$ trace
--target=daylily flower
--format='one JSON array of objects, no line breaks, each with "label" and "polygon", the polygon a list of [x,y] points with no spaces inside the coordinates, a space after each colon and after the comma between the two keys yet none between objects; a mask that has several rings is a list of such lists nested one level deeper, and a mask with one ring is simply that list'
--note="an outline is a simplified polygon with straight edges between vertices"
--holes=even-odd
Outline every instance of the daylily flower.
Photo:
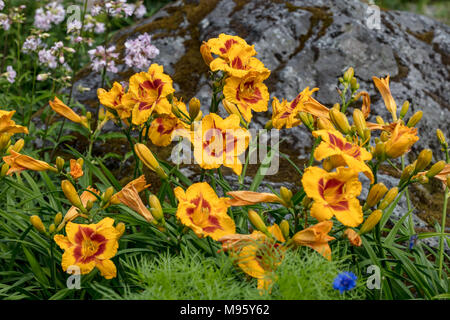
[{"label": "daylily flower", "polygon": [[357,227],[363,220],[363,213],[359,201],[356,197],[361,193],[362,186],[358,179],[358,172],[351,168],[338,167],[336,172],[328,172],[318,167],[310,167],[305,170],[302,180],[303,187],[308,197],[314,200],[311,210],[311,215],[320,221],[328,220],[335,216],[343,224],[350,227]]},{"label": "daylily flower", "polygon": [[275,96],[272,102],[273,113],[272,116],[272,124],[274,128],[281,129],[282,127],[291,128],[300,124],[301,120],[297,117],[300,112],[306,112],[320,118],[325,118],[329,119],[329,109],[318,102],[318,101],[311,97],[312,94],[318,90],[318,87],[311,90],[307,87],[300,93],[297,96],[293,101],[289,102],[283,98],[281,102]]},{"label": "daylily flower", "polygon": [[143,217],[150,223],[156,223],[155,219],[148,208],[144,204],[141,199],[137,190],[134,185],[130,185],[123,188],[117,196],[121,203],[125,205],[141,215]]},{"label": "daylily flower", "polygon": [[227,167],[232,168],[237,175],[240,175],[242,171],[242,164],[239,157],[248,147],[250,136],[249,131],[240,127],[240,117],[234,114],[224,119],[214,113],[210,113],[201,120],[201,126],[196,127],[191,137],[194,148],[194,157],[197,163],[204,169],[210,169],[219,168],[222,164]]},{"label": "daylily flower", "polygon": [[12,120],[12,118],[16,111],[14,110],[10,111],[0,110],[0,134],[8,133],[12,134],[19,133],[23,133],[28,134],[28,128],[23,126],[17,125],[16,124],[14,120]]},{"label": "daylily flower", "polygon": [[245,40],[237,36],[233,36],[222,33],[218,38],[214,38],[207,40],[206,44],[210,51],[215,54],[220,56],[222,58],[228,59],[229,55],[231,49],[237,47],[250,48],[249,52],[251,56],[257,55],[254,49],[254,45],[249,46]]},{"label": "daylily flower", "polygon": [[10,175],[15,172],[20,172],[27,169],[34,171],[42,171],[49,170],[57,172],[56,168],[43,161],[37,160],[31,157],[18,153],[13,150],[9,150],[11,155],[3,157],[3,161],[10,167],[6,175]]},{"label": "daylily flower", "polygon": [[215,240],[227,235],[235,233],[235,223],[227,213],[228,205],[226,198],[219,198],[215,192],[207,183],[204,182],[192,184],[185,192],[181,187],[177,187],[173,190],[179,202],[176,215],[184,225],[192,229],[198,237],[204,237],[209,236]]},{"label": "daylily flower", "polygon": [[331,164],[335,167],[345,165],[365,174],[371,181],[373,184],[374,178],[371,169],[363,162],[372,159],[372,154],[358,145],[348,142],[341,133],[335,130],[317,130],[312,133],[314,137],[321,137],[322,141],[314,152],[314,157],[319,161],[324,159],[330,157]]},{"label": "daylily flower", "polygon": [[267,228],[274,238],[274,240],[268,237],[259,231],[255,231],[250,235],[229,235],[218,240],[222,242],[223,250],[229,252],[231,257],[244,272],[254,278],[258,279],[257,287],[261,290],[268,290],[275,277],[274,272],[281,263],[284,255],[285,248],[275,241],[275,238],[279,242],[286,242],[279,227],[276,224]]},{"label": "daylily flower", "polygon": [[331,249],[328,242],[336,239],[328,235],[333,225],[333,221],[324,221],[298,232],[292,237],[292,241],[299,246],[307,246],[318,252],[326,258],[326,259],[331,260]]},{"label": "daylily flower", "polygon": [[82,124],[83,126],[88,127],[87,120],[85,116],[80,116],[76,113],[59,99],[55,96],[54,101],[49,101],[49,104],[54,111],[59,114],[73,122]]},{"label": "daylily flower", "polygon": [[[138,193],[144,190],[150,186],[151,185],[146,183],[145,175],[142,175],[136,179],[133,180],[127,184],[124,188],[128,188],[129,187],[134,186]],[[112,204],[119,204],[120,202],[119,197],[120,199],[121,193],[123,191],[120,191],[116,193],[111,197],[110,202]]]},{"label": "daylily flower", "polygon": [[82,274],[89,274],[96,266],[100,271],[101,275],[108,279],[116,278],[116,268],[114,264],[110,259],[115,256],[118,248],[118,233],[114,225],[114,220],[110,218],[105,218],[96,224],[77,224],[69,222],[66,227],[67,236],[59,235],[54,235],[54,240],[64,252],[61,264],[64,272],[71,266],[78,266]]},{"label": "daylily flower", "polygon": [[156,64],[152,64],[147,72],[141,72],[134,75],[130,78],[129,88],[128,93],[123,96],[122,101],[126,108],[132,109],[132,120],[133,124],[138,125],[145,123],[153,112],[160,114],[170,114],[171,110],[171,106],[167,98],[167,96],[175,91],[172,85],[172,79],[167,75],[163,73],[163,67]]},{"label": "daylily flower", "polygon": [[417,135],[417,128],[410,128],[398,122],[395,126],[388,141],[385,142],[386,155],[391,158],[395,158],[399,157],[409,151],[414,143],[415,143],[420,139]]},{"label": "daylily flower", "polygon": [[[90,186],[89,186],[86,191],[83,192],[80,197],[81,202],[84,208],[86,206],[88,202],[88,201],[95,202],[98,198],[95,196],[100,194],[100,192],[94,188]],[[73,206],[67,211],[62,221],[58,227],[58,230],[62,228],[67,222],[70,222],[80,216],[80,213],[77,207]]]},{"label": "daylily flower", "polygon": [[360,236],[357,232],[352,229],[349,228],[344,231],[344,234],[348,239],[353,246],[360,246],[362,245],[362,241]]},{"label": "daylily flower", "polygon": [[387,109],[391,114],[393,118],[393,122],[397,120],[397,106],[395,101],[393,97],[392,96],[389,86],[389,78],[390,80],[389,74],[387,77],[383,79],[383,78],[372,77],[373,81],[374,81],[375,85],[381,94],[383,98],[385,105]]},{"label": "daylily flower", "polygon": [[228,200],[228,203],[232,206],[240,206],[251,205],[263,202],[268,202],[283,203],[283,201],[280,197],[275,194],[271,193],[262,193],[250,191],[232,191],[226,193],[233,198]]},{"label": "daylily flower", "polygon": [[251,72],[242,78],[231,77],[227,78],[223,91],[226,100],[231,103],[236,104],[244,119],[248,122],[252,119],[252,111],[261,112],[267,111],[267,106],[269,99],[269,95],[267,87],[261,82],[269,76],[269,73],[262,74],[255,72]]},{"label": "daylily flower", "polygon": [[[188,129],[189,125],[173,114],[168,115],[163,115],[153,120],[149,128],[148,135],[152,142],[154,144],[158,146],[165,146],[169,145],[172,141],[172,135],[175,130],[182,129]],[[174,96],[173,103],[178,109],[186,115],[189,114],[187,110],[186,106],[183,102],[178,100]]]},{"label": "daylily flower", "polygon": [[108,108],[112,109],[116,111],[120,119],[127,119],[131,116],[132,110],[129,106],[125,106],[122,101],[125,94],[124,89],[120,83],[114,82],[113,86],[109,92],[104,89],[100,88],[97,91],[97,95],[99,99],[101,104]]},{"label": "daylily flower", "polygon": [[84,172],[83,173],[82,167],[77,160],[73,159],[71,159],[70,162],[70,174],[75,180],[83,176]]}]

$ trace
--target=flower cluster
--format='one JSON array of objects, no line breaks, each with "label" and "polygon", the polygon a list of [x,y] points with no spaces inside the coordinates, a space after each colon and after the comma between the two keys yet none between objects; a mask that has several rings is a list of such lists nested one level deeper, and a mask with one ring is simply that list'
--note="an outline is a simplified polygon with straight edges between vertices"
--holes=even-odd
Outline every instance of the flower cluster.
[{"label": "flower cluster", "polygon": [[139,35],[136,39],[131,39],[126,41],[124,45],[125,47],[125,56],[124,60],[126,64],[130,67],[134,67],[140,69],[146,69],[150,65],[151,59],[153,59],[159,54],[159,50],[151,43],[151,36],[147,33]]},{"label": "flower cluster", "polygon": [[57,1],[52,1],[43,7],[36,10],[35,15],[34,26],[39,29],[46,31],[50,30],[53,25],[58,25],[65,20],[65,10],[63,5]]},{"label": "flower cluster", "polygon": [[119,54],[115,52],[117,47],[111,46],[107,48],[103,46],[97,46],[96,48],[88,51],[88,53],[92,62],[91,66],[94,71],[99,72],[103,71],[104,69],[108,72],[117,73],[118,70],[114,61],[119,58]]},{"label": "flower cluster", "polygon": [[146,8],[141,0],[134,4],[127,3],[127,0],[96,0],[93,5],[91,9],[91,15],[96,16],[104,12],[109,15],[116,18],[127,17],[134,15],[138,18],[142,18],[147,12]]}]

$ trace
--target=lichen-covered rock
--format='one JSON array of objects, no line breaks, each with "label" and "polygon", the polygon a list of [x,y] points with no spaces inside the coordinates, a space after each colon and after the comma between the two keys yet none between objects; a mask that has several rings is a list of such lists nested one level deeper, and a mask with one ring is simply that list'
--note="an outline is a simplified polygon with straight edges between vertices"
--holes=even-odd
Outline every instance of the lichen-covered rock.
[{"label": "lichen-covered rock", "polygon": [[[166,72],[172,76],[177,95],[186,101],[195,95],[201,100],[203,107],[207,109],[211,93],[207,83],[208,68],[204,64],[199,51],[201,43],[222,33],[237,35],[256,47],[259,59],[273,72],[266,82],[273,97],[292,99],[307,86],[321,88],[316,96],[319,101],[328,106],[338,102],[337,79],[348,67],[353,66],[362,90],[370,92],[372,103],[372,114],[369,120],[374,121],[376,115],[388,116],[381,97],[373,85],[372,76],[383,77],[389,74],[391,78],[391,90],[399,108],[406,99],[412,103],[408,116],[419,110],[424,110],[424,117],[418,126],[421,139],[413,148],[412,153],[425,147],[432,148],[436,153],[440,152],[434,129],[440,127],[448,136],[450,126],[449,101],[450,27],[426,17],[406,12],[392,11],[381,11],[379,28],[368,28],[375,14],[368,4],[355,0],[342,1],[324,0],[180,0],[166,6],[153,16],[132,27],[120,31],[113,40],[118,48],[122,47],[125,40],[143,32],[149,32],[161,53],[153,62],[163,65]],[[303,159],[311,145],[311,137],[303,126],[283,131],[282,136],[287,138],[283,146],[293,158]],[[84,71],[84,76],[76,83],[93,89],[88,93],[76,94],[75,98],[81,102],[95,105],[96,97],[95,93],[101,82],[101,75]],[[119,73],[107,75],[114,80],[127,80],[134,71],[121,64]],[[268,113],[255,114],[254,125],[262,127],[271,116],[270,103]]]}]

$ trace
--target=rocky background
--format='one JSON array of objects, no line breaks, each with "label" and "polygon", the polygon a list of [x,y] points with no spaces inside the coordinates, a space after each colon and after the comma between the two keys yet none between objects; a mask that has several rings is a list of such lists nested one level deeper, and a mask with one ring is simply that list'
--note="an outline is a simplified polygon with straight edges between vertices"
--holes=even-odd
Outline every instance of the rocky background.
[{"label": "rocky background", "polygon": [[[418,110],[424,110],[424,117],[418,126],[420,139],[410,154],[410,158],[423,148],[433,148],[435,161],[443,159],[434,131],[439,127],[449,138],[450,110],[449,101],[450,27],[427,17],[406,12],[381,10],[379,28],[373,28],[375,13],[368,4],[355,0],[338,1],[334,0],[180,0],[169,4],[153,16],[130,28],[119,31],[113,41],[119,49],[123,48],[123,42],[144,32],[151,34],[154,44],[161,52],[154,62],[163,65],[166,73],[172,76],[177,95],[187,101],[194,96],[199,97],[206,112],[209,105],[210,90],[207,84],[207,68],[203,62],[199,50],[201,43],[222,33],[237,35],[254,45],[258,53],[257,57],[273,72],[266,82],[272,96],[291,100],[306,86],[320,88],[315,98],[329,107],[340,100],[337,92],[338,78],[350,66],[354,67],[361,89],[370,92],[372,104],[372,114],[369,120],[374,122],[377,115],[390,119],[381,98],[371,80],[372,76],[382,77],[391,75],[391,90],[399,108],[406,99],[412,103],[407,118]],[[412,189],[412,198],[415,208],[414,212],[418,229],[434,225],[434,219],[440,220],[443,197],[438,183],[427,186],[419,186]],[[304,126],[281,131],[281,137],[285,138],[281,150],[290,156],[295,163],[302,166],[312,141]],[[76,84],[91,88],[89,92],[74,94],[77,100],[92,108],[97,106],[96,90],[100,85],[102,76],[85,69]],[[299,185],[299,177],[286,162],[281,162],[280,174],[268,178],[277,186],[282,183],[295,187]],[[396,186],[399,173],[385,167],[381,179],[388,187]],[[141,70],[129,70],[123,63],[118,74],[108,74],[109,78],[118,81],[127,80],[133,73]],[[270,102],[268,113],[254,115],[253,127],[262,127],[271,116]],[[398,217],[407,212],[407,205],[403,201],[394,213]]]}]

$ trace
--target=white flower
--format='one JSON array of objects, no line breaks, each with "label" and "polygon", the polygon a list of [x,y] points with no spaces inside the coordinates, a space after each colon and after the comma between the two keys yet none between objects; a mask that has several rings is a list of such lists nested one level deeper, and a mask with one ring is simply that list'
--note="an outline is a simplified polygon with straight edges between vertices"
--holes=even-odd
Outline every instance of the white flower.
[{"label": "white flower", "polygon": [[11,23],[11,21],[6,14],[0,13],[0,26],[5,30],[9,30]]},{"label": "white flower", "polygon": [[15,70],[14,70],[12,66],[7,66],[7,71],[6,73],[7,79],[10,83],[14,83],[15,81],[15,79],[17,74]]},{"label": "white flower", "polygon": [[141,4],[135,11],[134,13],[135,17],[139,19],[145,16],[147,12],[147,10],[145,6],[146,5]]},{"label": "white flower", "polygon": [[119,58],[119,54],[114,51],[116,50],[115,46],[112,46],[107,49],[103,46],[97,46],[96,48],[88,51],[92,62],[91,65],[93,70],[97,72],[102,71],[106,66],[106,71],[114,73],[119,72],[115,64],[115,59]]},{"label": "white flower", "polygon": [[0,1],[0,10],[3,10],[4,6],[4,2],[1,0]]},{"label": "white flower", "polygon": [[67,27],[67,33],[76,32],[80,30],[81,30],[82,26],[82,22],[76,19],[75,20],[68,22]]},{"label": "white flower", "polygon": [[151,63],[151,59],[153,59],[159,54],[159,50],[155,46],[151,44],[151,36],[146,33],[140,35],[135,39],[131,40],[127,40],[124,45],[125,45],[125,63],[130,67],[135,67],[139,69],[147,69]]}]

